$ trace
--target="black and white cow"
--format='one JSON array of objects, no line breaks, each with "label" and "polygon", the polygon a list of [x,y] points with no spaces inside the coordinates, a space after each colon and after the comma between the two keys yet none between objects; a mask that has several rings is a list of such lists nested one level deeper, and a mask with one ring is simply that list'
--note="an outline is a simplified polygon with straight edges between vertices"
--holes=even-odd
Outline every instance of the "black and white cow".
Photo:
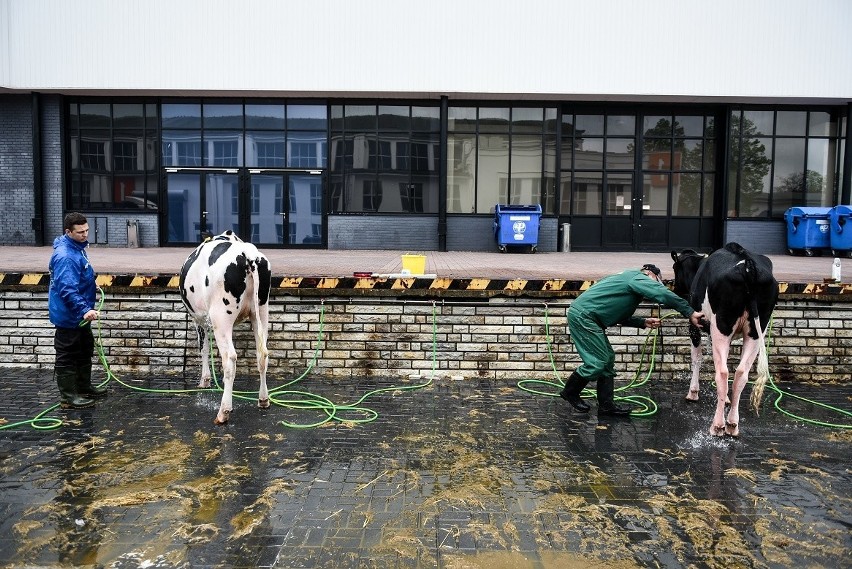
[{"label": "black and white cow", "polygon": [[[739,436],[739,402],[751,368],[757,358],[757,377],[752,390],[751,403],[757,413],[769,372],[764,333],[778,298],[778,284],[772,273],[772,260],[762,255],[752,254],[738,244],[733,242],[707,256],[699,254],[692,250],[686,250],[681,253],[671,252],[675,276],[674,291],[687,299],[694,309],[703,311],[708,321],[703,330],[711,336],[717,395],[717,407],[709,433],[718,436]],[[702,358],[701,331],[690,324],[692,347],[692,375],[687,400],[697,401],[699,390],[699,371]],[[739,334],[743,335],[743,343],[740,361],[735,370],[730,400],[728,396],[728,358],[732,339]],[[724,412],[726,402],[730,402],[730,408],[726,419]]]},{"label": "black and white cow", "polygon": [[205,388],[210,386],[211,373],[210,369],[208,333],[212,329],[222,363],[224,390],[215,424],[227,424],[232,407],[233,386],[237,356],[232,336],[234,324],[249,319],[254,333],[257,352],[257,365],[260,376],[258,407],[265,408],[270,405],[266,381],[268,354],[266,343],[268,331],[268,305],[271,283],[271,272],[268,260],[254,245],[244,242],[229,230],[199,245],[187,259],[181,270],[179,284],[182,300],[194,322],[202,356],[202,370],[199,387]]}]

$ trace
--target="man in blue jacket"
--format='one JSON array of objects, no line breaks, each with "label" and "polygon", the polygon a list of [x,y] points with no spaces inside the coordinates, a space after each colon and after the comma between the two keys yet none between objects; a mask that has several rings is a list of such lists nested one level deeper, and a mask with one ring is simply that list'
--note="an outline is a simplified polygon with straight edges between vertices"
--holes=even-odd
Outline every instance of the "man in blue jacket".
[{"label": "man in blue jacket", "polygon": [[54,341],[55,353],[55,376],[60,394],[61,408],[82,408],[94,405],[94,397],[106,396],[107,388],[92,385],[92,358],[94,347],[94,339],[90,323],[98,318],[98,313],[95,309],[97,287],[94,272],[86,254],[89,227],[86,217],[82,213],[70,212],[64,218],[64,235],[57,237],[53,244],[54,251],[49,263],[50,281],[48,305],[50,321],[56,326]]},{"label": "man in blue jacket", "polygon": [[704,314],[693,309],[686,301],[675,294],[662,284],[660,269],[653,264],[647,264],[638,270],[628,270],[603,278],[577,297],[570,306],[567,313],[570,336],[583,363],[569,378],[559,396],[565,399],[578,411],[584,413],[589,411],[590,407],[580,396],[582,390],[590,381],[597,380],[598,415],[629,416],[631,409],[614,404],[615,353],[606,335],[606,328],[615,325],[624,325],[639,328],[656,328],[660,326],[660,319],[655,317],[643,318],[633,315],[643,299],[647,298],[675,310],[698,326]]}]

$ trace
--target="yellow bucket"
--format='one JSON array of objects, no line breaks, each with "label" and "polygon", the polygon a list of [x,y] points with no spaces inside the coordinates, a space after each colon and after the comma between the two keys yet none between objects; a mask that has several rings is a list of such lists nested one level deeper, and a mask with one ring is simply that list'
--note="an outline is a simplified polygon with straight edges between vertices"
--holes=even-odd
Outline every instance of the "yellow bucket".
[{"label": "yellow bucket", "polygon": [[404,273],[413,274],[425,274],[426,259],[426,255],[414,255],[404,254],[401,256],[402,262],[402,269]]}]

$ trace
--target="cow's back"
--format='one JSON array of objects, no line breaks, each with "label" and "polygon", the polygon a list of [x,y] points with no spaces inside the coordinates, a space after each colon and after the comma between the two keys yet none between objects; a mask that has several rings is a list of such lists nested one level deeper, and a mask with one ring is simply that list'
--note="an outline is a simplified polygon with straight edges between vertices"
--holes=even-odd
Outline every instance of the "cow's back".
[{"label": "cow's back", "polygon": [[730,243],[725,247],[713,252],[700,266],[693,281],[690,294],[690,304],[697,310],[701,309],[706,298],[722,332],[728,335],[739,318],[748,310],[751,336],[756,338],[757,334],[754,328],[754,310],[760,317],[761,324],[764,329],[777,301],[778,285],[772,273],[772,262],[767,256],[750,253],[736,243]]},{"label": "cow's back", "polygon": [[[187,259],[181,270],[179,287],[182,299],[187,309],[195,319],[203,319],[213,311],[225,313],[237,321],[249,316],[256,292],[259,306],[268,303],[271,275],[268,259],[253,245],[242,241],[229,231],[198,246]],[[249,278],[252,272],[258,278]]]}]

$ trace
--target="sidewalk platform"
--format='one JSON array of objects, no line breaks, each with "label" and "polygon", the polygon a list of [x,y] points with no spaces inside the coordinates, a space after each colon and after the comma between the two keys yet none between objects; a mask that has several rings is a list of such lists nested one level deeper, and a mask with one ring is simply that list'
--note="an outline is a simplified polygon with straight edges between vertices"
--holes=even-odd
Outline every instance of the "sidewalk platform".
[{"label": "sidewalk platform", "polygon": [[[661,268],[664,279],[673,280],[672,257],[664,253],[509,253],[355,250],[269,249],[263,251],[270,260],[273,272],[273,292],[302,295],[370,294],[404,296],[542,296],[546,297],[573,296],[608,274],[652,263]],[[192,249],[188,248],[100,248],[92,246],[88,255],[99,276],[99,285],[104,287],[176,289],[180,268]],[[852,285],[827,282],[832,273],[832,259],[828,257],[798,257],[779,255],[770,257],[783,295],[798,295],[844,301],[852,297]],[[52,251],[51,247],[3,247],[0,257],[0,288],[19,287],[44,287],[48,285],[47,265]],[[425,275],[402,276],[402,254],[426,255]],[[852,261],[847,261],[847,271],[852,271]]]}]

